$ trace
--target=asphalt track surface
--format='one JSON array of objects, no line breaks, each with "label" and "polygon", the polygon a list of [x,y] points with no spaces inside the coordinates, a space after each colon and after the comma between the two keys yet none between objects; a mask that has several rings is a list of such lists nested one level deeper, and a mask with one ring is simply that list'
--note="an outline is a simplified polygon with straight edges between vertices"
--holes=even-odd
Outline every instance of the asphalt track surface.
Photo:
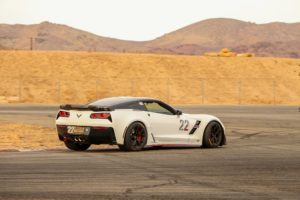
[{"label": "asphalt track surface", "polygon": [[[140,152],[122,152],[115,148],[107,149],[95,149],[84,152],[72,152],[68,150],[57,150],[18,152],[0,152],[0,199],[177,199],[296,199],[300,199],[300,115],[299,108],[295,106],[200,106],[194,107],[190,106],[180,108],[185,112],[214,114],[222,120],[227,128],[228,145],[215,149],[189,148],[174,148],[150,149]],[[50,127],[54,126],[53,116],[55,116],[56,106],[13,106],[0,105],[0,122],[9,121],[20,122]]]}]

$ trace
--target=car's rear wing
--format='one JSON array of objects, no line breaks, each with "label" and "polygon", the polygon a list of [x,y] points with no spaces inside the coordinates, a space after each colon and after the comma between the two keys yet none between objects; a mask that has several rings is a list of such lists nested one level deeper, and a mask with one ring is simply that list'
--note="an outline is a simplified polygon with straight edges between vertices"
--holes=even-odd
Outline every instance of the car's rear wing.
[{"label": "car's rear wing", "polygon": [[93,105],[83,105],[67,104],[63,104],[65,105],[60,105],[60,109],[67,110],[83,110],[100,111],[112,111],[112,109],[108,107],[97,106]]}]

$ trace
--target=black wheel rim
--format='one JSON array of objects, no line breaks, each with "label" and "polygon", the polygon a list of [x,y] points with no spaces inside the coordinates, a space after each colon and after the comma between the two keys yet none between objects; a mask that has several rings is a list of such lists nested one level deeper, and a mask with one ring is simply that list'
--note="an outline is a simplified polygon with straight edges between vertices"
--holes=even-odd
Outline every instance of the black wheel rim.
[{"label": "black wheel rim", "polygon": [[146,140],[146,132],[144,127],[140,124],[136,124],[131,128],[130,132],[130,136],[131,146],[134,147],[142,147],[144,144]]},{"label": "black wheel rim", "polygon": [[222,135],[222,129],[220,125],[218,124],[213,124],[212,128],[211,126],[211,131],[210,135],[209,140],[212,145],[219,145],[221,141]]}]

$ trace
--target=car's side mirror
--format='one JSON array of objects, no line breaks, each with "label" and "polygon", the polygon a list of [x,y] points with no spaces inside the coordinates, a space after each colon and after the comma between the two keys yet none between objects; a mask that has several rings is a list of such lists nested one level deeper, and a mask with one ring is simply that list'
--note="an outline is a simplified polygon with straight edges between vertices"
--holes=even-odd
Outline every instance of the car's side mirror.
[{"label": "car's side mirror", "polygon": [[181,115],[182,113],[182,111],[178,110],[176,110],[176,115]]}]

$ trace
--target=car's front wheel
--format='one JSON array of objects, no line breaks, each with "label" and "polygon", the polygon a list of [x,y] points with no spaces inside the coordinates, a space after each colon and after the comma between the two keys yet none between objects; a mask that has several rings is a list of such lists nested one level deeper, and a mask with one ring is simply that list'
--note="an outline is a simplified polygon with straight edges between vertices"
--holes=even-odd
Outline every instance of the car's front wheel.
[{"label": "car's front wheel", "polygon": [[216,121],[211,121],[207,126],[204,132],[203,139],[203,147],[208,148],[215,148],[221,145],[223,137],[223,128],[220,123]]},{"label": "car's front wheel", "polygon": [[124,149],[128,151],[138,151],[143,149],[147,142],[147,132],[146,128],[144,124],[140,122],[134,122],[128,127],[125,135],[124,144]]},{"label": "car's front wheel", "polygon": [[70,149],[70,150],[79,151],[83,151],[87,150],[90,146],[90,144],[86,144],[76,143],[72,141],[69,140],[64,142],[66,147]]}]

